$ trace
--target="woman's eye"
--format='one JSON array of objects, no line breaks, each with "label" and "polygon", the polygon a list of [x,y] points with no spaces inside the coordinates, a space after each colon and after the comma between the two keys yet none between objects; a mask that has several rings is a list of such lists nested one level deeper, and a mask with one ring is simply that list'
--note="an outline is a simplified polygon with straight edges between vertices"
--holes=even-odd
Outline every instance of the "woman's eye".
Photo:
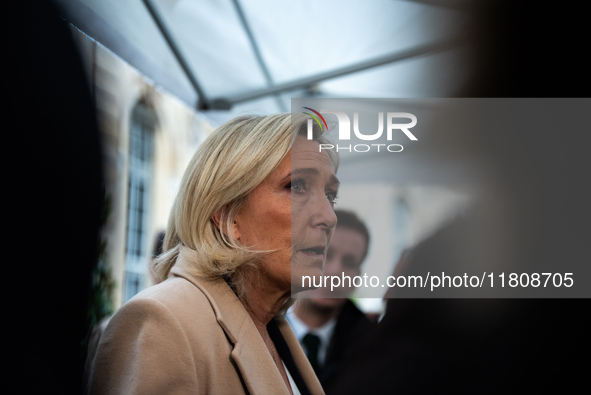
[{"label": "woman's eye", "polygon": [[305,185],[303,181],[298,180],[291,182],[290,185],[289,184],[291,191],[295,192],[296,193],[301,193],[305,191]]},{"label": "woman's eye", "polygon": [[338,196],[337,192],[328,192],[326,195],[326,196],[330,203],[334,206],[336,203]]}]

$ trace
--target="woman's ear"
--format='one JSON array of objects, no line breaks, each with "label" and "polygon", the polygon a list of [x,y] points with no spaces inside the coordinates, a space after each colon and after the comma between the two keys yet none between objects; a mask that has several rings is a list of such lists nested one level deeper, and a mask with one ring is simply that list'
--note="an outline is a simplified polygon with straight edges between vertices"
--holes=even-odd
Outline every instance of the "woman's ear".
[{"label": "woman's ear", "polygon": [[212,220],[217,228],[220,229],[220,223],[221,213],[223,209],[219,209],[219,210],[215,212],[211,219],[213,219]]},{"label": "woman's ear", "polygon": [[241,234],[239,230],[239,229],[236,218],[233,222],[233,233],[236,240],[240,240],[241,238]]},{"label": "woman's ear", "polygon": [[[212,219],[217,228],[227,237],[229,237],[227,226],[225,211],[227,210],[227,207],[223,207],[216,211],[212,217]],[[240,234],[238,225],[236,219],[235,219],[231,230],[235,239],[239,241],[241,236]]]}]

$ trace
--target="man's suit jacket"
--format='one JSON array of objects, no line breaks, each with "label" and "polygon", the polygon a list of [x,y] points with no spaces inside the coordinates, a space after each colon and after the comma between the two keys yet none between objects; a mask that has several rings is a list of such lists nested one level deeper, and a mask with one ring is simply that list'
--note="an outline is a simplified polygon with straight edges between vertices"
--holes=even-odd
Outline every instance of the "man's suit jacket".
[{"label": "man's suit jacket", "polygon": [[[94,362],[89,385],[91,394],[183,394],[187,393],[214,394],[289,394],[288,390],[261,336],[247,312],[228,284],[222,279],[211,281],[198,278],[189,274],[185,267],[191,262],[181,254],[168,279],[162,283],[142,291],[119,309],[110,321],[101,339]],[[276,326],[283,336],[303,381],[313,395],[324,392],[294,334],[283,317],[278,317]]]},{"label": "man's suit jacket", "polygon": [[375,326],[367,317],[363,312],[359,310],[351,300],[347,300],[337,317],[337,322],[327,350],[325,362],[318,375],[321,382],[324,387],[329,386],[333,382],[341,379],[343,370],[360,361],[355,359],[354,354],[359,345],[363,343],[364,339],[370,336]]}]

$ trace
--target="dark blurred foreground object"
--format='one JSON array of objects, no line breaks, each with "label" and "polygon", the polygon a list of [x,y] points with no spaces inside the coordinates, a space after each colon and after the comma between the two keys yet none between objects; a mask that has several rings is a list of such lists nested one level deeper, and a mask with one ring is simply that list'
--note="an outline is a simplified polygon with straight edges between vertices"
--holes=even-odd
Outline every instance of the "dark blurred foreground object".
[{"label": "dark blurred foreground object", "polygon": [[5,168],[8,179],[4,182],[5,208],[7,212],[5,250],[9,252],[4,267],[5,303],[8,307],[2,332],[8,347],[2,387],[3,394],[81,394],[84,351],[82,347],[87,328],[87,306],[92,271],[95,266],[100,218],[102,181],[99,136],[95,115],[95,109],[85,74],[69,28],[50,1],[10,2],[3,27],[8,30],[3,36],[3,70],[6,87],[4,104]]},{"label": "dark blurred foreground object", "polygon": [[[358,355],[358,362],[349,369],[340,381],[326,390],[327,394],[488,393],[527,393],[542,392],[571,393],[575,389],[586,387],[587,379],[582,369],[591,352],[591,324],[588,317],[591,306],[590,299],[397,299],[389,299],[387,311],[377,330]],[[490,258],[491,250],[498,257],[524,260],[519,267],[542,267],[536,265],[553,263],[558,270],[561,262],[587,266],[590,261],[589,233],[591,193],[588,186],[590,133],[574,133],[566,118],[553,136],[539,135],[536,130],[524,130],[518,135],[507,136],[501,129],[496,135],[476,135],[478,146],[470,147],[492,158],[498,176],[490,187],[490,195],[476,204],[472,212],[443,229],[415,248],[406,269],[424,273],[441,263],[450,263],[466,272],[476,263]],[[589,97],[589,60],[584,54],[584,38],[588,35],[586,13],[580,9],[530,2],[481,1],[473,40],[478,66],[476,76],[458,97],[579,97]]]}]

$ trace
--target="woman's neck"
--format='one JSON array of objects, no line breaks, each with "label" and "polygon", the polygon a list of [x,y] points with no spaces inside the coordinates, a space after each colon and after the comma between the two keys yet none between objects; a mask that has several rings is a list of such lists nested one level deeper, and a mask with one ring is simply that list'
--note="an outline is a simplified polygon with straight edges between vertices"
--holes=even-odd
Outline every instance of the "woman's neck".
[{"label": "woman's neck", "polygon": [[258,283],[256,287],[252,286],[245,292],[246,297],[242,298],[241,301],[257,327],[259,331],[266,330],[266,326],[273,318],[281,308],[290,295],[290,292],[284,292],[271,286],[262,286]]}]

